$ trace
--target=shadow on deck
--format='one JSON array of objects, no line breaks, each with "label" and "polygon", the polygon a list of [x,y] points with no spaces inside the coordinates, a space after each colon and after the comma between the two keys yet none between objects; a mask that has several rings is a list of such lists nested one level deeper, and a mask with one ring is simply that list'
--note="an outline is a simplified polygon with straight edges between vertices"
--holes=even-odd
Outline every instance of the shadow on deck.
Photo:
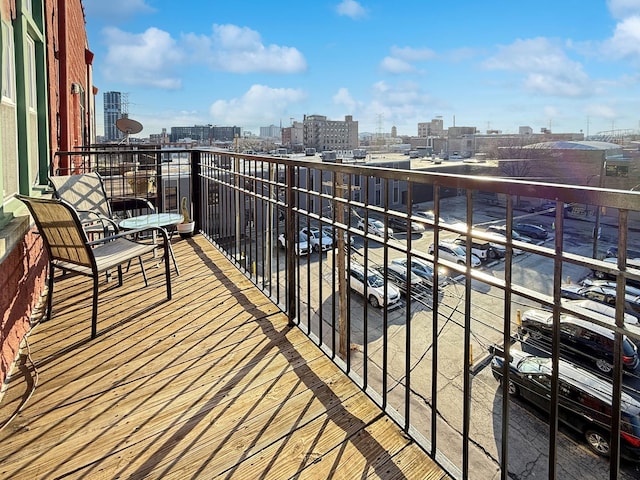
[{"label": "shadow on deck", "polygon": [[[3,396],[0,420],[3,424],[27,401],[15,419],[1,431],[0,476],[4,478],[278,478],[328,478],[441,479],[448,475],[340,371],[324,354],[297,329],[287,327],[287,318],[202,236],[173,244],[182,275],[173,277],[173,301],[166,302],[163,270],[154,268],[148,259],[149,287],[145,287],[136,265],[125,276],[125,285],[118,289],[115,282],[101,284],[97,339],[90,340],[91,282],[78,277],[56,281],[52,321],[36,325],[29,337],[30,361],[25,350]],[[38,384],[29,398],[35,379]]]}]

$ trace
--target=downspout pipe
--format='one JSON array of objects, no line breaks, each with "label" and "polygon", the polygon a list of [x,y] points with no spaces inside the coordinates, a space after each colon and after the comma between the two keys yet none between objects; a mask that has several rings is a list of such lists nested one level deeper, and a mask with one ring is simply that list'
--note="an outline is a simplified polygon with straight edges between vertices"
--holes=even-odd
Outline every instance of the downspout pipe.
[{"label": "downspout pipe", "polygon": [[[67,27],[66,0],[57,0],[58,18],[58,61],[59,75],[58,90],[59,100],[58,111],[60,120],[59,139],[59,151],[69,151],[70,147],[69,140],[69,105],[70,87],[68,77],[68,68]],[[61,174],[71,174],[69,156],[59,156],[59,168]]]}]

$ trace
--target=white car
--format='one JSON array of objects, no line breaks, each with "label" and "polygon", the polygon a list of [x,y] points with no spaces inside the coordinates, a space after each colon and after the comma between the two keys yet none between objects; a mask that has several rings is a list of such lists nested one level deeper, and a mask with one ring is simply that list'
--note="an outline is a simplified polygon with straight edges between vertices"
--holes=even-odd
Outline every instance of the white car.
[{"label": "white car", "polygon": [[316,227],[305,227],[300,231],[308,238],[311,248],[314,252],[330,250],[333,246],[333,238],[327,235],[324,231],[321,233],[320,229]]},{"label": "white car", "polygon": [[385,238],[386,237],[393,237],[394,231],[390,228],[385,226],[385,225],[382,221],[377,219],[370,218],[366,220],[368,222],[367,229],[364,228],[364,219],[360,219],[357,225],[357,228],[364,230],[369,233]]},{"label": "white car", "polygon": [[385,305],[390,306],[396,303],[400,300],[400,292],[397,287],[390,283],[387,283],[387,297],[386,302],[384,297],[385,281],[381,274],[373,270],[369,269],[365,271],[364,267],[354,262],[350,264],[349,280],[350,288],[363,296],[375,308],[381,307]]},{"label": "white car", "polygon": [[[302,233],[299,233],[294,246],[295,251],[296,255],[300,256],[304,255],[308,255],[310,251],[309,247],[309,243],[306,235]],[[286,249],[287,245],[284,233],[281,233],[278,238],[278,242],[280,247]]]},{"label": "white car", "polygon": [[[439,253],[439,258],[453,262],[462,265],[466,265],[466,252],[464,248],[452,242],[440,242],[438,247]],[[471,255],[471,267],[479,267],[481,263],[480,259],[473,253]],[[435,250],[433,242],[429,247],[428,252],[429,254],[433,255]]]},{"label": "white car", "polygon": [[[337,247],[337,234],[338,228],[335,228],[330,225],[325,225],[321,227],[323,234],[332,239]],[[345,244],[349,243],[352,247],[354,244],[354,235],[348,235],[346,231],[343,232]]]}]

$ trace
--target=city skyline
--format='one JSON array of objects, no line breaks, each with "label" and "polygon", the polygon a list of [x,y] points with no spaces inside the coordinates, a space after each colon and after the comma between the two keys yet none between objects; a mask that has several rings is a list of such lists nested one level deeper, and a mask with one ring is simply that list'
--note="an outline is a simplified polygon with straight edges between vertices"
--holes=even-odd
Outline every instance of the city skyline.
[{"label": "city skyline", "polygon": [[[101,92],[120,91],[127,94],[129,115],[143,124],[142,138],[172,126],[205,124],[238,126],[257,135],[260,126],[279,125],[285,127],[307,115],[323,115],[336,120],[350,114],[359,124],[359,132],[387,133],[395,126],[399,135],[417,135],[417,124],[442,116],[445,128],[456,125],[516,134],[520,126],[529,126],[537,133],[544,127],[556,133],[581,131],[587,134],[639,127],[637,85],[640,54],[640,1],[552,2],[544,0],[535,4],[484,5],[464,0],[453,5],[408,1],[401,8],[385,2],[342,0],[304,5],[292,2],[251,5],[241,11],[229,3],[215,4],[194,0],[186,10],[164,0],[111,1],[84,0],[90,49],[95,53],[94,82]],[[97,111],[103,111],[101,94],[96,97]],[[101,119],[97,118],[98,135],[105,131]]]}]

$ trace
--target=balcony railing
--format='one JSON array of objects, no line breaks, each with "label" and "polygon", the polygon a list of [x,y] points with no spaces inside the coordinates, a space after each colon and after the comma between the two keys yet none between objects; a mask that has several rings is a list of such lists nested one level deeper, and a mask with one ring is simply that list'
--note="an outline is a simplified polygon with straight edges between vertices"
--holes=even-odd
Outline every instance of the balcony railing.
[{"label": "balcony railing", "polygon": [[[189,167],[172,168],[163,150],[145,154],[154,158],[155,190],[147,194],[161,210],[177,210],[179,203],[166,201],[167,178],[177,171],[178,189],[172,198],[190,197],[198,231],[211,241],[287,314],[291,324],[300,328],[366,393],[453,475],[473,479],[469,466],[495,462],[506,479],[510,472],[545,457],[547,476],[554,479],[565,466],[563,436],[559,371],[561,315],[570,315],[614,332],[612,372],[606,379],[611,405],[609,476],[613,479],[625,474],[626,463],[620,463],[620,433],[628,434],[621,420],[623,391],[639,398],[636,373],[623,375],[623,336],[639,343],[638,331],[624,322],[626,284],[640,281],[640,271],[627,267],[626,251],[638,247],[640,224],[640,193],[537,182],[412,171],[396,169],[240,154],[223,151],[194,150],[182,153],[189,161]],[[549,430],[543,432],[543,450],[532,448],[527,433],[515,428],[520,423],[510,407],[507,380],[498,387],[490,372],[491,350],[497,344],[552,357],[553,371],[547,409]],[[355,292],[357,271],[362,270],[389,280],[392,260],[416,260],[435,263],[433,283],[442,287],[426,289],[409,283],[400,302],[393,300],[394,286],[383,280],[381,288],[365,287],[364,295]],[[585,309],[562,301],[563,286],[589,276],[593,270],[615,282],[615,316],[611,323]],[[459,262],[429,247],[462,235],[500,245],[505,258],[488,260],[479,268],[473,267],[469,248]],[[547,310],[552,317],[552,342],[546,352],[518,334],[522,313],[528,309]],[[515,239],[511,228],[519,223],[543,224],[550,237],[529,242]],[[122,164],[122,154],[82,153],[84,165]],[[305,228],[317,228],[318,239],[307,239],[307,255],[298,233]],[[497,238],[488,233],[490,225],[506,225],[506,237]],[[580,447],[570,458],[570,462],[583,462],[590,454]],[[603,260],[608,246],[618,247],[617,262]],[[365,227],[375,218],[382,222],[382,236]],[[112,168],[109,175],[125,187],[126,174]],[[551,200],[552,206],[542,212],[531,207]],[[433,222],[418,214],[426,209],[433,211]],[[511,375],[506,362],[500,373],[508,380]],[[392,224],[404,226],[385,236]],[[426,225],[425,231],[414,231],[412,226]],[[331,246],[321,247],[328,236]]]}]

